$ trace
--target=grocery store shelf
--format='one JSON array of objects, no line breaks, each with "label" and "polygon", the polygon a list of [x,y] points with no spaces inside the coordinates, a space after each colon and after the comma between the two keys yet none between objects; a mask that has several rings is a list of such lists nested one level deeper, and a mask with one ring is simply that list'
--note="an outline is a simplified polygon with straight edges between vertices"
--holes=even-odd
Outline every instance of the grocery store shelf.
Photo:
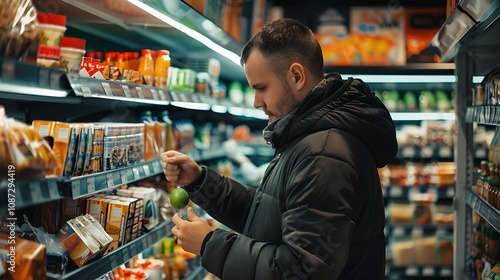
[{"label": "grocery store shelf", "polygon": [[[479,1],[473,0],[464,0],[457,4],[458,7],[454,10],[432,40],[430,46],[436,50],[440,56],[442,62],[449,62],[455,57],[461,47],[471,43],[482,44],[478,40],[478,35],[484,32],[497,19],[500,9],[500,1],[496,0]],[[498,36],[488,36],[487,44],[492,45],[499,40]]]},{"label": "grocery store shelf", "polygon": [[[61,178],[53,177],[55,178],[49,178],[33,180],[16,180],[10,183],[15,186],[14,188],[7,182],[0,182],[0,197],[5,197],[4,203],[0,203],[0,213],[5,210],[12,211],[32,206],[38,204],[60,199],[63,198],[62,191]],[[8,199],[13,199],[15,205],[8,205]]]},{"label": "grocery store shelf", "polygon": [[473,106],[467,108],[466,117],[466,122],[471,123],[475,123],[487,125],[500,125],[500,117],[499,119],[500,111],[500,106]]},{"label": "grocery store shelf", "polygon": [[[7,181],[0,183],[0,196],[7,198],[11,197],[15,198],[15,207],[11,207],[6,203],[0,205],[0,212],[12,208],[14,210],[28,207],[68,197],[72,197],[74,199],[113,189],[119,186],[158,175],[163,173],[160,159],[153,160],[113,170],[69,178],[67,177],[54,177],[23,181],[14,181],[15,191],[9,191],[9,185]],[[190,156],[196,161],[200,162],[224,157],[227,155],[222,147],[214,147],[216,148],[187,150],[182,152]]]},{"label": "grocery store shelf", "polygon": [[154,160],[125,167],[113,170],[75,177],[68,179],[65,183],[65,194],[70,196],[74,199],[97,193],[139,180],[145,179],[163,172],[160,159],[156,159]]},{"label": "grocery store shelf", "polygon": [[170,221],[165,221],[157,226],[149,232],[142,235],[129,243],[122,246],[102,257],[80,268],[63,275],[47,274],[47,278],[50,279],[97,279],[122,264],[123,264],[136,255],[149,248],[158,241],[166,237],[171,235],[171,229],[174,224]]},{"label": "grocery store shelf", "polygon": [[400,224],[393,224],[387,223],[385,228],[386,236],[396,236],[400,237],[409,236],[415,237],[431,235],[440,236],[450,235],[453,234],[453,225],[448,225],[444,224],[442,225],[436,225],[432,224],[428,225]]},{"label": "grocery store shelf", "polygon": [[483,199],[474,193],[468,188],[465,193],[465,203],[469,206],[475,211],[481,215],[486,221],[498,231],[500,232],[500,212]]},{"label": "grocery store shelf", "polygon": [[423,266],[418,266],[414,265],[410,266],[399,266],[388,265],[386,271],[387,269],[386,275],[387,273],[386,279],[401,279],[401,277],[405,277],[405,279],[409,277],[417,279],[424,279],[428,278],[437,279],[450,279],[453,275],[453,271],[452,266],[433,266],[429,265]]},{"label": "grocery store shelf", "polygon": [[[209,58],[215,58],[221,62],[221,77],[233,80],[245,80],[243,68],[239,64],[239,55],[244,45],[234,39],[212,21],[193,9],[187,4],[180,0],[159,1],[151,0],[134,0],[122,1],[118,4],[112,1],[76,0],[55,0],[54,5],[58,6],[59,13],[68,16],[67,26],[110,41],[118,45],[136,49],[146,48],[155,49],[169,48],[174,64],[181,65],[183,59],[196,59],[203,61]],[[38,3],[37,9],[44,11],[44,3]]]},{"label": "grocery store shelf", "polygon": [[[400,146],[398,150],[397,158],[402,159],[454,159],[454,147],[449,146],[437,145],[429,145],[427,146]],[[476,159],[483,159],[487,157],[488,151],[486,147],[481,146],[477,146],[474,150],[474,155]]]},{"label": "grocery store shelf", "polygon": [[392,199],[407,198],[413,193],[431,193],[437,195],[437,199],[452,199],[455,195],[455,186],[385,186],[383,189],[384,197]]}]

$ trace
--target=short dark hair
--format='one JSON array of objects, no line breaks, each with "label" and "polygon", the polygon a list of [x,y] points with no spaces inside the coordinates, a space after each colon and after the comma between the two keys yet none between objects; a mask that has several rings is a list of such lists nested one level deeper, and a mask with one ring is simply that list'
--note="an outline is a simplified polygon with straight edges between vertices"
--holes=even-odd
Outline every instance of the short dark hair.
[{"label": "short dark hair", "polygon": [[323,55],[319,43],[313,33],[308,27],[296,20],[287,18],[276,20],[265,25],[247,42],[242,51],[240,62],[242,66],[245,64],[252,50],[257,49],[261,52],[264,57],[272,59],[277,62],[272,64],[274,72],[278,75],[284,75],[286,69],[290,66],[292,62],[298,62],[311,71],[314,76],[323,77]]}]

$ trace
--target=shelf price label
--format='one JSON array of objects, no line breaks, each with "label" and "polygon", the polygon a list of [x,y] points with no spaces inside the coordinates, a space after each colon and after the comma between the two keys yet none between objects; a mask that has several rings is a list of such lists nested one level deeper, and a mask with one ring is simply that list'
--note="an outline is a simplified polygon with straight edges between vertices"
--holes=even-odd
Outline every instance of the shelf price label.
[{"label": "shelf price label", "polygon": [[76,198],[80,196],[81,195],[80,184],[80,180],[75,180],[71,182],[72,190],[72,194],[73,198]]},{"label": "shelf price label", "polygon": [[158,91],[156,89],[152,88],[150,89],[152,96],[153,100],[160,100],[158,93]]},{"label": "shelf price label", "polygon": [[127,172],[125,171],[120,171],[121,180],[122,184],[125,184],[129,181],[127,176]]},{"label": "shelf price label", "polygon": [[440,276],[447,277],[452,276],[452,270],[449,268],[442,268],[440,272]]},{"label": "shelf price label", "polygon": [[137,248],[138,244],[136,242],[134,245],[133,243],[130,247],[130,251],[132,256],[136,256],[138,253]]},{"label": "shelf price label", "polygon": [[148,164],[145,164],[143,167],[144,172],[146,177],[149,177],[151,173],[150,169]]},{"label": "shelf price label", "polygon": [[422,275],[425,276],[434,276],[436,274],[435,271],[434,267],[426,267],[422,268]]},{"label": "shelf price label", "polygon": [[104,91],[105,95],[109,96],[113,96],[113,94],[110,84],[105,82],[103,82],[101,83]]},{"label": "shelf price label", "polygon": [[475,153],[476,158],[486,158],[487,156],[487,151],[486,149],[481,147],[482,148],[477,148],[476,151],[476,155]]},{"label": "shelf price label", "polygon": [[113,188],[115,186],[113,177],[112,173],[107,173],[106,176],[107,188],[110,189],[108,188]]},{"label": "shelf price label", "polygon": [[131,258],[130,253],[128,249],[129,248],[124,248],[124,250],[122,250],[123,254],[123,259],[124,261],[128,261]]},{"label": "shelf price label", "polygon": [[454,187],[448,187],[446,193],[447,198],[450,198],[454,197],[455,193],[455,191]]},{"label": "shelf price label", "polygon": [[144,99],[144,95],[143,90],[141,87],[136,87],[136,91],[138,95],[139,98]]},{"label": "shelf price label", "polygon": [[125,97],[131,98],[132,96],[129,88],[128,85],[122,85],[122,87]]},{"label": "shelf price label", "polygon": [[95,191],[95,179],[94,177],[91,177],[87,178],[87,188],[88,194],[92,194],[95,193],[96,189]]},{"label": "shelf price label", "polygon": [[110,258],[109,258],[111,266],[113,269],[117,267],[118,267],[118,263],[116,259],[116,254],[110,254]]},{"label": "shelf price label", "polygon": [[452,151],[451,147],[440,147],[439,152],[439,157],[444,158],[448,158],[452,156]]},{"label": "shelf price label", "polygon": [[163,172],[162,167],[159,161],[157,160],[153,162],[153,170],[155,174],[159,174]]},{"label": "shelf price label", "polygon": [[416,267],[410,266],[412,267],[407,267],[405,273],[408,276],[417,276],[419,271],[418,270]]},{"label": "shelf price label", "polygon": [[423,146],[421,150],[422,156],[423,157],[428,158],[433,157],[434,151],[432,147],[426,146],[424,148]]},{"label": "shelf price label", "polygon": [[37,203],[42,201],[42,197],[41,186],[38,182],[31,182],[29,185],[31,197],[33,203]]},{"label": "shelf price label", "polygon": [[80,89],[83,95],[83,97],[91,97],[92,95],[92,91],[91,93],[90,87],[84,86],[83,85]]},{"label": "shelf price label", "polygon": [[405,235],[405,231],[404,227],[399,226],[395,226],[393,230],[393,235],[396,236],[403,236]]},{"label": "shelf price label", "polygon": [[47,184],[47,186],[50,198],[52,199],[56,199],[60,198],[59,190],[58,189],[57,182],[55,181],[48,181]]},{"label": "shelf price label", "polygon": [[398,198],[403,196],[403,191],[402,187],[397,186],[393,186],[389,188],[389,196],[392,197]]},{"label": "shelf price label", "polygon": [[140,175],[139,171],[137,167],[134,167],[133,170],[133,175],[135,180],[139,180],[141,178]]},{"label": "shelf price label", "polygon": [[413,147],[404,147],[401,152],[402,156],[406,158],[413,158],[415,155],[415,148]]}]

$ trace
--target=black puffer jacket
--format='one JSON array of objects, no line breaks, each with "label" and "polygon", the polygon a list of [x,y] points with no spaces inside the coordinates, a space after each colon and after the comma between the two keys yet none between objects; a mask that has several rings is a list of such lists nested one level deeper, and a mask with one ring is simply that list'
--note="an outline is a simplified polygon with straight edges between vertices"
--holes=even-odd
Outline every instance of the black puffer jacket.
[{"label": "black puffer jacket", "polygon": [[266,172],[261,184],[257,190],[246,187],[209,169],[200,188],[187,187],[193,200],[215,218],[241,234],[216,229],[205,244],[201,265],[222,279],[252,279],[265,280],[288,279],[384,279],[385,239],[383,231],[385,222],[383,197],[377,170],[391,161],[398,152],[394,125],[387,110],[363,81],[354,79],[342,80],[338,74],[330,74],[313,90],[293,112],[269,125],[264,132],[264,136],[276,149],[275,155]]}]

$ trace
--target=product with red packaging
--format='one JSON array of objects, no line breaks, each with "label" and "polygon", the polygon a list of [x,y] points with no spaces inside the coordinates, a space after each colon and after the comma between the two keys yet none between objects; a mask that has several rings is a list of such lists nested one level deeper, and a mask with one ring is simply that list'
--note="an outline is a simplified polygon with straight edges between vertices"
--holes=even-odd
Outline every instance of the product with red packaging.
[{"label": "product with red packaging", "polygon": [[61,44],[59,63],[59,68],[67,72],[71,73],[78,74],[80,67],[82,63],[82,59],[85,53],[85,46],[86,42],[85,39],[78,38],[72,37],[63,37]]},{"label": "product with red packaging", "polygon": [[57,14],[43,13],[38,13],[37,18],[39,22],[39,48],[37,58],[37,64],[42,66],[58,68],[59,63],[61,42],[66,30],[66,16]]}]

